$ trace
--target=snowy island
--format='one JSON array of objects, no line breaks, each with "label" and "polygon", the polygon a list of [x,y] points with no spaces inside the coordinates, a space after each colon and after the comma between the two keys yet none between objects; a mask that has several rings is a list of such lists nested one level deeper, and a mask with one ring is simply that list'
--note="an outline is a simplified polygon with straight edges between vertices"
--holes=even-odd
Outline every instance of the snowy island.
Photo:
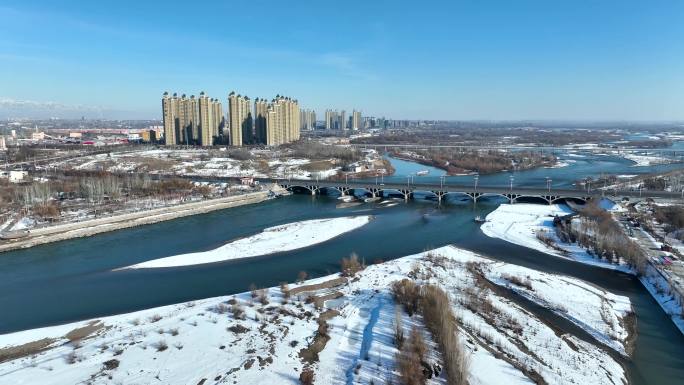
[{"label": "snowy island", "polygon": [[[201,300],[86,321],[13,333],[0,336],[0,379],[11,384],[140,383],[188,384],[241,383],[296,384],[303,378],[315,379],[315,384],[398,383],[402,352],[397,343],[398,331],[408,339],[417,329],[425,342],[423,358],[432,373],[426,384],[447,384],[444,360],[435,337],[428,331],[422,314],[410,314],[397,304],[392,284],[407,279],[421,285],[432,285],[447,293],[458,327],[457,336],[467,356],[464,365],[469,384],[567,384],[613,384],[628,383],[625,370],[617,356],[624,355],[632,333],[626,320],[632,314],[629,299],[594,288],[577,279],[545,273],[491,260],[451,246],[441,248],[370,266],[347,277],[336,274],[291,285],[228,296]],[[579,337],[550,324],[541,316],[521,305],[521,298],[555,310],[560,315],[587,330],[589,336]]]},{"label": "snowy island", "polygon": [[257,234],[233,241],[213,250],[172,256],[144,262],[126,267],[132,269],[157,268],[175,267],[211,263],[258,256],[293,250],[318,244],[359,228],[372,221],[372,216],[354,216],[350,217],[329,218],[309,220],[285,224],[268,228]]}]

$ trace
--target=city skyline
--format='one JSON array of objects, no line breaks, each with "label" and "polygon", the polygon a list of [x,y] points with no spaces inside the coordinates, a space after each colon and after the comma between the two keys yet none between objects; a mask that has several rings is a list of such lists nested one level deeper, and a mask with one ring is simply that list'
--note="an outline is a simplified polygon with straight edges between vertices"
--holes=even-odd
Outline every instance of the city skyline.
[{"label": "city skyline", "polygon": [[[242,89],[247,95],[296,94],[301,103],[320,113],[331,106],[349,111],[359,107],[365,114],[403,119],[477,120],[617,120],[661,121],[684,120],[684,77],[682,69],[684,29],[678,19],[684,9],[682,2],[662,0],[653,2],[607,1],[598,4],[556,3],[528,0],[490,4],[466,2],[437,2],[428,8],[400,2],[350,2],[343,5],[271,4],[267,7],[251,4],[211,4],[215,12],[202,16],[197,9],[181,13],[174,7],[151,2],[133,7],[124,1],[119,8],[73,1],[58,5],[41,1],[9,1],[0,7],[0,83],[0,117],[28,115],[128,119],[160,119],[157,96],[166,89],[204,89],[209,95],[219,95],[223,89]],[[198,67],[193,58],[208,51],[212,56]],[[168,55],[181,44],[188,55]],[[245,16],[232,19],[228,29],[226,16],[232,12]],[[308,20],[304,23],[290,23],[286,20]]]}]

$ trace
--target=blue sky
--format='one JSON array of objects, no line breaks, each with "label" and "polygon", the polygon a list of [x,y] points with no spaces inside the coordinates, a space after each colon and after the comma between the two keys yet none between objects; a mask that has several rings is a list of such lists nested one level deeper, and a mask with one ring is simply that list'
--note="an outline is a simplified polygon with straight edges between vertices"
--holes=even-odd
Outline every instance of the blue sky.
[{"label": "blue sky", "polygon": [[102,107],[108,117],[155,118],[160,116],[160,96],[165,90],[196,94],[202,90],[224,101],[231,90],[253,97],[272,97],[279,93],[297,97],[303,107],[361,109],[364,114],[412,119],[493,119],[684,120],[684,0],[622,0],[320,1],[115,1],[5,1],[0,2],[0,97],[6,101],[19,100]]}]

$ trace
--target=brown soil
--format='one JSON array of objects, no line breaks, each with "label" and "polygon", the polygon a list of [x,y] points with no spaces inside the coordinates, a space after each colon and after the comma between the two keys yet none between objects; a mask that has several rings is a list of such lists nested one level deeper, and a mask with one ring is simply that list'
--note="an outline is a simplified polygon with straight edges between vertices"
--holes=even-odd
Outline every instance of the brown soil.
[{"label": "brown soil", "polygon": [[0,363],[20,358],[37,354],[51,347],[51,346],[57,339],[45,338],[40,340],[30,342],[22,345],[9,347],[0,349]]},{"label": "brown soil", "polygon": [[101,329],[104,328],[104,324],[98,320],[94,320],[87,324],[86,326],[74,329],[69,332],[64,337],[71,342],[81,341],[82,340],[88,338]]},{"label": "brown soil", "polygon": [[339,277],[334,279],[317,284],[307,285],[294,288],[289,290],[290,296],[299,294],[303,292],[314,291],[330,288],[343,285],[347,283],[347,279],[343,277]]}]

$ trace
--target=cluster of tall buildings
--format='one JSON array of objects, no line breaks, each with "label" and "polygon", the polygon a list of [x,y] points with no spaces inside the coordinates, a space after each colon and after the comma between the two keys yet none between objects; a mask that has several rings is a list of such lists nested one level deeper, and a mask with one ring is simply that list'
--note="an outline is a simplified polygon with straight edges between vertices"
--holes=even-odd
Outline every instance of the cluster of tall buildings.
[{"label": "cluster of tall buildings", "polygon": [[300,110],[300,130],[310,131],[316,129],[316,115],[314,110],[310,110]]},{"label": "cluster of tall buildings", "polygon": [[258,143],[269,145],[277,145],[289,143],[300,139],[300,110],[297,100],[287,97],[278,95],[269,103],[261,98],[260,103],[255,103],[255,108],[257,120],[256,135]]},{"label": "cluster of tall buildings", "polygon": [[188,97],[184,94],[179,97],[175,94],[171,95],[165,91],[162,100],[162,104],[164,127],[164,133],[166,144],[180,144],[210,146],[222,134],[225,123],[221,103],[216,99],[207,97],[203,91],[197,99],[194,95]]},{"label": "cluster of tall buildings", "polygon": [[338,111],[329,109],[325,111],[325,128],[328,130],[345,130],[349,129],[354,130],[358,130],[364,128],[361,113],[362,112],[354,110],[351,115],[347,118],[345,110]]},{"label": "cluster of tall buildings", "polygon": [[[181,144],[208,146],[219,144],[228,144],[235,146],[251,144],[279,145],[298,140],[300,136],[301,118],[298,100],[279,95],[270,101],[258,98],[254,102],[253,108],[249,97],[231,92],[228,97],[228,115],[224,117],[221,103],[218,99],[208,98],[203,91],[199,98],[173,95],[165,92],[162,99],[165,145],[183,145]],[[315,114],[313,123],[315,126]]]}]

